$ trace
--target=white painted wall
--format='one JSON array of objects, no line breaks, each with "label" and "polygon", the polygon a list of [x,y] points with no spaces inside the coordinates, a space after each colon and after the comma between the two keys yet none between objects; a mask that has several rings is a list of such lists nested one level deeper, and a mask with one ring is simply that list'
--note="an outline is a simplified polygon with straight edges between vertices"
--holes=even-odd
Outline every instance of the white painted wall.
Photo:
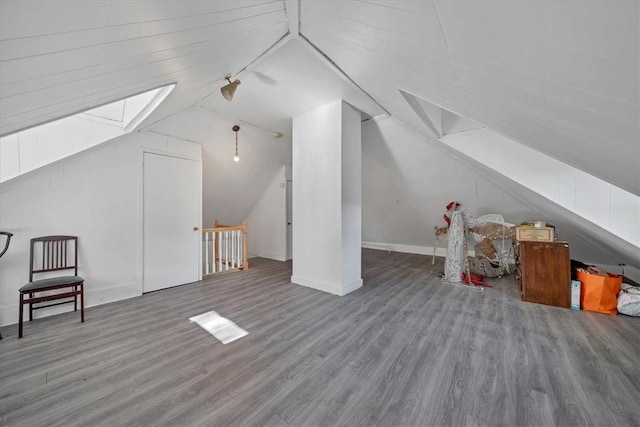
[{"label": "white painted wall", "polygon": [[[291,164],[291,135],[285,135],[281,138],[275,139],[272,132],[229,119],[206,109],[195,107],[181,112],[152,127],[149,132],[183,138],[201,144],[203,148],[203,224],[207,227],[212,227],[216,219],[225,224],[238,224],[247,219],[254,207],[281,166]],[[233,162],[235,134],[232,130],[233,124],[240,124],[238,138],[240,162]],[[251,229],[248,239],[252,240]]]},{"label": "white painted wall", "polygon": [[528,209],[480,175],[444,152],[435,148],[432,142],[412,132],[392,117],[363,123],[362,132],[362,170],[363,240],[366,245],[382,249],[431,254],[434,243],[434,226],[445,226],[442,216],[449,201],[460,201],[465,209],[477,216],[490,213],[501,213],[509,223],[526,219]]},{"label": "white painted wall", "polygon": [[[86,117],[70,117],[60,121],[54,122],[8,136],[0,139],[0,181],[2,182],[93,146],[125,133],[120,127],[90,119]],[[86,138],[90,131],[91,138]]]},{"label": "white painted wall", "polygon": [[417,135],[393,118],[386,118],[368,122],[363,125],[362,161],[363,191],[363,246],[386,250],[428,254],[432,253],[434,242],[434,226],[445,225],[441,217],[448,201],[457,200],[470,212],[477,216],[489,213],[500,213],[508,222],[517,223],[528,220],[543,219],[555,225],[559,239],[569,241],[572,258],[591,264],[604,265],[615,265],[620,262],[626,262],[625,273],[638,282],[639,277],[633,275],[640,265],[631,245],[580,217],[486,166],[437,141]]},{"label": "white painted wall", "polygon": [[[29,239],[40,235],[59,234],[78,235],[80,274],[85,278],[86,306],[93,306],[141,294],[141,170],[143,148],[197,159],[201,158],[201,145],[176,139],[145,134],[130,134],[39,169],[0,185],[0,229],[14,233],[10,248],[0,260],[0,325],[16,323],[18,318],[18,288],[28,281]],[[49,309],[53,311],[68,310],[68,305]],[[43,309],[38,315],[46,315]]]},{"label": "white painted wall", "polygon": [[339,100],[293,118],[293,269],[292,282],[339,295],[343,295],[361,286],[360,269],[360,254],[361,234],[360,219],[350,217],[359,215],[361,210],[359,193],[360,118],[354,108]]},{"label": "white painted wall", "polygon": [[248,248],[249,256],[258,256],[281,261],[285,261],[287,257],[286,179],[285,166],[283,165],[253,208],[247,219],[249,231],[248,236]]}]

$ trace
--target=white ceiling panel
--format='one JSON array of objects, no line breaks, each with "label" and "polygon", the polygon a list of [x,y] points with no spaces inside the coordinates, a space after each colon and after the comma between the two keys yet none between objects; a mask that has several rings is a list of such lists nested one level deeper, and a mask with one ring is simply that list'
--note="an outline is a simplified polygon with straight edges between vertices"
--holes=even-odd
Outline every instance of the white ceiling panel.
[{"label": "white ceiling panel", "polygon": [[384,114],[383,110],[361,92],[351,86],[317,58],[303,40],[292,40],[258,65],[251,71],[242,76],[240,85],[232,102],[227,102],[217,89],[201,103],[203,107],[227,117],[240,119],[264,129],[280,132],[291,136],[291,118],[338,99],[343,99],[367,115],[372,116]]},{"label": "white ceiling panel", "polygon": [[87,29],[104,27],[107,23],[109,9],[111,5],[111,0],[96,0],[80,2],[75,0],[62,0],[58,1],[42,0],[3,0],[0,4],[0,40],[26,39],[37,36],[45,36],[58,33],[71,33]]},{"label": "white ceiling panel", "polygon": [[[63,19],[49,25],[43,30],[3,26],[3,37],[0,41],[0,90],[0,134],[6,134],[175,81],[179,85],[167,102],[180,106],[198,101],[204,94],[194,90],[187,93],[180,88],[195,81],[201,82],[198,88],[223,80],[225,74],[238,72],[285,35],[288,29],[284,4],[280,1],[113,1],[105,3],[108,7],[89,8],[78,6],[77,2],[42,2],[43,10],[55,9],[50,16],[67,15],[84,24],[71,25]],[[31,9],[22,2],[2,2],[2,21],[32,21]]]},{"label": "white ceiling panel", "polygon": [[[413,127],[420,128],[422,123],[397,90],[402,89],[410,93],[431,93],[429,99],[436,104],[451,104],[451,99],[463,100],[457,90],[457,84],[445,42],[439,26],[436,12],[431,2],[370,2],[348,1],[340,2],[302,1],[300,33],[326,54],[360,86],[394,115]],[[368,33],[364,35],[353,31],[353,21],[368,27]],[[364,36],[369,40],[366,44],[361,43]],[[464,101],[454,103],[459,106]]]},{"label": "white ceiling panel", "polygon": [[[437,6],[457,76],[465,87],[469,101],[467,105],[478,104],[478,109],[469,111],[470,117],[479,119],[483,116],[497,130],[636,194],[640,194],[640,134],[639,121],[640,95],[638,2],[438,2]],[[537,123],[538,128],[534,133],[528,123]],[[485,103],[492,103],[491,114],[486,111]]]},{"label": "white ceiling panel", "polygon": [[628,101],[593,92],[585,91],[581,89],[556,82],[545,80],[525,69],[518,69],[490,61],[473,53],[469,53],[458,51],[451,51],[451,58],[456,67],[457,74],[461,74],[465,70],[472,70],[477,73],[481,71],[484,75],[503,82],[512,87],[518,87],[538,94],[557,103],[573,106],[577,108],[595,112],[625,121],[632,124],[637,123],[638,113],[638,105]]},{"label": "white ceiling panel", "polygon": [[[458,76],[467,89],[466,92],[471,96],[483,97],[488,90],[493,96],[485,98],[507,111],[521,115],[539,123],[543,126],[556,129],[560,132],[568,133],[580,141],[580,147],[585,149],[584,145],[604,148],[603,143],[612,139],[619,140],[631,140],[638,137],[637,123],[633,123],[607,114],[603,114],[578,106],[555,100],[553,109],[549,109],[549,99],[543,91],[535,91],[497,79],[492,75],[480,74],[471,70],[458,69]],[[621,154],[628,155],[640,154],[640,147],[629,144]]]},{"label": "white ceiling panel", "polygon": [[583,52],[610,58],[632,61],[637,52],[640,41],[638,37],[638,5],[636,0],[616,0],[614,6],[610,0],[568,1],[538,0],[534,1],[509,1],[467,0],[465,1],[436,1],[437,14],[442,20],[453,22],[459,27],[471,27],[485,31],[499,32],[508,37],[516,37],[534,43]]},{"label": "white ceiling panel", "polygon": [[485,61],[491,62],[518,70],[523,70],[542,79],[556,82],[581,89],[631,101],[636,99],[632,91],[638,89],[638,64],[633,62],[633,58],[614,58],[568,48],[534,39],[529,35],[512,34],[495,27],[489,29],[472,25],[466,26],[455,20],[450,21],[442,20],[448,46],[452,52],[458,51],[481,58]]},{"label": "white ceiling panel", "polygon": [[521,142],[636,194],[640,194],[640,60],[639,56],[640,24],[640,1],[475,1],[367,2],[347,1],[342,2],[302,1],[300,33],[318,47],[390,112],[414,128],[419,121],[396,91],[402,89],[465,117],[475,120]]}]

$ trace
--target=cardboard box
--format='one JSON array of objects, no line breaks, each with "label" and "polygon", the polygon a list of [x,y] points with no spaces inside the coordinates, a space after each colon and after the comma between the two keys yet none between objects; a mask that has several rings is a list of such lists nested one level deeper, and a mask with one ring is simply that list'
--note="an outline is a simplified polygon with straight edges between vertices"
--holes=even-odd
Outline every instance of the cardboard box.
[{"label": "cardboard box", "polygon": [[549,226],[541,227],[537,228],[531,225],[520,225],[516,227],[516,240],[527,241],[552,242],[554,241],[555,228]]}]

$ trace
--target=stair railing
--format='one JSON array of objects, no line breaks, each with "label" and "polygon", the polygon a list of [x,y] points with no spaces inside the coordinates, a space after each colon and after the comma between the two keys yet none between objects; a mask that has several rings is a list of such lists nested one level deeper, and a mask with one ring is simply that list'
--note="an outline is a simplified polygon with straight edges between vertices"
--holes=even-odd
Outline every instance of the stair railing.
[{"label": "stair railing", "polygon": [[216,220],[213,228],[207,228],[203,229],[204,261],[203,265],[204,267],[203,276],[205,277],[218,272],[236,269],[244,270],[248,269],[247,246],[247,232],[248,228],[246,220],[240,225],[222,225]]}]

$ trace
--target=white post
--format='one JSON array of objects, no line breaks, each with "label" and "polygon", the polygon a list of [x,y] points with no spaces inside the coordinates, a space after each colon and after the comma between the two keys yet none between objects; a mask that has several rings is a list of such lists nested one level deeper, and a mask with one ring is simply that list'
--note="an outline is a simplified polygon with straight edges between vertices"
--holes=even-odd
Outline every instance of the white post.
[{"label": "white post", "polygon": [[232,255],[232,268],[236,268],[236,233],[234,230],[232,233],[231,251]]},{"label": "white post", "polygon": [[225,238],[225,270],[228,270],[229,268],[229,243],[228,238],[229,232],[227,231],[224,232]]},{"label": "white post", "polygon": [[222,233],[218,231],[215,232],[218,234],[218,267],[217,272],[222,270]]},{"label": "white post", "polygon": [[292,203],[293,225],[293,261],[291,282],[338,295],[345,295],[362,286],[361,264],[362,224],[361,211],[362,207],[361,188],[361,113],[343,101],[338,100],[293,118],[293,143],[292,147],[293,187]]},{"label": "white post", "polygon": [[239,255],[239,266],[243,264],[244,262],[243,243],[243,231],[241,230],[240,229],[238,233],[239,245],[238,243],[239,249],[238,247]]},{"label": "white post", "polygon": [[205,239],[205,274],[209,274],[210,273],[209,254],[208,245],[209,247],[209,233],[205,231],[204,235]]},{"label": "white post", "polygon": [[238,236],[237,234],[238,244],[238,268],[240,268],[241,267],[243,262],[242,251],[242,230],[238,230]]}]

